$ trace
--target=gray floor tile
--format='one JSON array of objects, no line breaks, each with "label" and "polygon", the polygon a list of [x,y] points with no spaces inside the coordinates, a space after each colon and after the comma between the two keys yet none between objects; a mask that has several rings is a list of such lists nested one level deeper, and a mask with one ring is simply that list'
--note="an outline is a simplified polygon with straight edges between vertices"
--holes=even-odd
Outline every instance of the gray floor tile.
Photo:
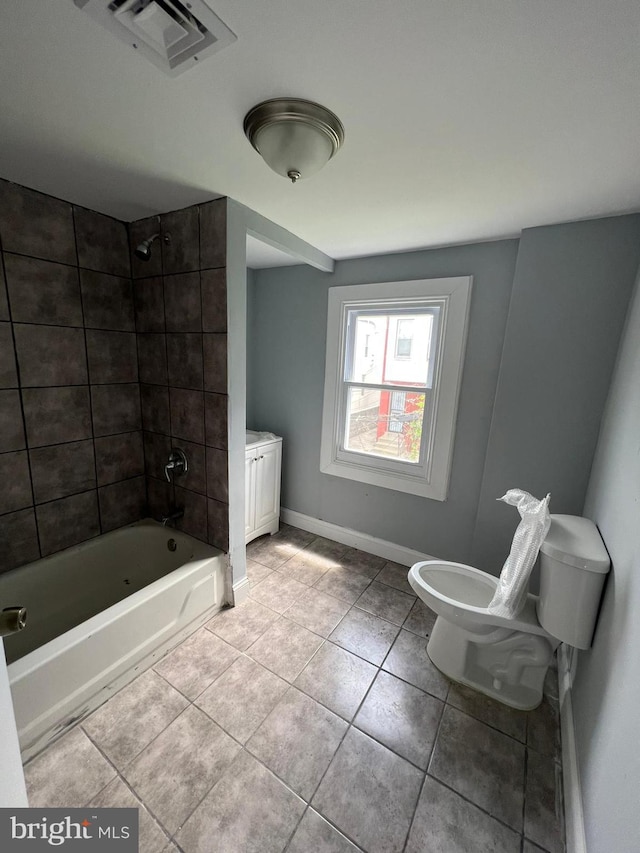
[{"label": "gray floor tile", "polygon": [[420,798],[406,848],[406,853],[469,853],[520,853],[520,836],[432,778],[427,777]]},{"label": "gray floor tile", "polygon": [[539,707],[527,714],[527,742],[528,746],[540,753],[551,757],[559,761],[561,757],[561,750],[559,716],[558,710],[545,698]]},{"label": "gray floor tile", "polygon": [[250,589],[252,589],[263,580],[270,576],[274,571],[250,559],[247,554],[247,576],[250,585]]},{"label": "gray floor tile", "polygon": [[116,775],[116,771],[105,759],[80,728],[74,728],[26,765],[25,776],[29,806],[33,808],[62,807],[72,808],[84,806],[106,786]]},{"label": "gray floor tile", "polygon": [[310,800],[339,745],[348,727],[347,723],[306,695],[292,686],[246,744],[246,748],[260,760],[298,794],[306,800]]},{"label": "gray floor tile", "polygon": [[[226,773],[197,808],[175,838],[184,853],[250,853],[281,853],[294,830],[305,808],[304,802],[291,791],[253,757],[243,751]],[[212,850],[212,839],[216,840]]]},{"label": "gray floor tile", "polygon": [[202,798],[219,779],[242,748],[226,734],[205,714],[192,705],[160,735],[124,770],[123,774],[138,796],[158,819],[171,836],[188,817]]},{"label": "gray floor tile", "polygon": [[447,703],[465,712],[471,716],[523,742],[525,741],[527,726],[527,712],[515,710],[482,694],[466,685],[451,683],[447,697]]},{"label": "gray floor tile", "polygon": [[340,565],[347,570],[354,571],[364,575],[371,580],[378,574],[386,562],[384,558],[353,548],[349,548],[340,556]]},{"label": "gray floor tile", "polygon": [[522,832],[522,814],[524,791],[524,773],[525,749],[523,745],[450,706],[446,705],[429,768],[429,773],[517,831]]},{"label": "gray floor tile", "polygon": [[287,682],[249,658],[242,655],[196,700],[198,706],[226,731],[243,744],[248,739],[281,698],[289,686]]},{"label": "gray floor tile", "polygon": [[349,604],[319,590],[310,588],[289,608],[285,612],[285,617],[326,638],[349,610]]},{"label": "gray floor tile", "polygon": [[278,614],[251,598],[239,605],[223,610],[218,614],[206,625],[207,629],[237,649],[244,651],[257,639],[258,639],[271,624],[278,619]]},{"label": "gray floor tile", "polygon": [[548,853],[545,851],[539,846],[534,844],[525,838],[523,844],[522,853]]},{"label": "gray floor tile", "polygon": [[294,528],[289,528],[283,525],[277,534],[264,536],[251,542],[247,547],[247,557],[271,569],[277,569],[314,539],[314,535]]},{"label": "gray floor tile", "polygon": [[381,665],[399,631],[399,627],[378,617],[357,608],[353,606],[339,624],[330,635],[331,641],[377,665]]},{"label": "gray floor tile", "polygon": [[388,561],[375,578],[376,581],[388,585],[413,596],[416,596],[408,581],[408,567],[391,561]]},{"label": "gray floor tile", "polygon": [[405,842],[424,775],[410,764],[370,738],[354,729],[350,729],[334,758],[312,802],[315,808],[350,838],[369,853],[400,853]]},{"label": "gray floor tile", "polygon": [[373,582],[362,594],[355,603],[357,607],[387,620],[400,626],[404,621],[409,613],[414,602],[414,597],[384,584]]},{"label": "gray floor tile", "polygon": [[277,569],[278,572],[308,586],[312,586],[331,568],[336,568],[336,563],[326,558],[311,554],[307,554],[306,549],[299,552]]},{"label": "gray floor tile", "polygon": [[141,802],[134,795],[124,782],[120,778],[116,778],[96,797],[94,797],[88,805],[95,808],[138,808],[139,846],[139,853],[164,853],[170,843],[165,833]]},{"label": "gray floor tile", "polygon": [[341,557],[349,548],[349,546],[334,541],[317,535],[304,549],[304,551],[329,560],[339,566]]},{"label": "gray floor tile", "polygon": [[401,630],[383,664],[383,669],[441,699],[445,699],[448,691],[449,683],[443,674],[431,663],[426,650],[426,639],[405,630]]},{"label": "gray floor tile", "polygon": [[295,681],[296,686],[344,718],[350,720],[356,712],[376,674],[376,668],[364,660],[327,641],[301,673]]},{"label": "gray floor tile", "polygon": [[316,588],[351,604],[355,602],[369,585],[370,581],[367,576],[354,572],[349,569],[341,568],[332,569],[325,573],[315,585]]},{"label": "gray floor tile", "polygon": [[424,637],[429,637],[436,621],[437,615],[418,598],[414,602],[413,606],[402,627],[406,630],[410,631]]},{"label": "gray floor tile", "polygon": [[380,670],[353,724],[422,769],[426,770],[444,706],[441,701],[383,671]]},{"label": "gray floor tile", "polygon": [[310,807],[304,815],[289,846],[288,845],[286,853],[358,853],[359,848],[355,846]]},{"label": "gray floor tile", "polygon": [[153,669],[188,698],[193,700],[217,678],[237,657],[240,652],[204,628],[202,628],[189,637],[174,650],[164,657]]},{"label": "gray floor tile", "polygon": [[278,572],[274,573],[250,590],[251,598],[281,614],[293,604],[307,589],[307,585],[301,583]]},{"label": "gray floor tile", "polygon": [[560,804],[559,779],[559,767],[552,758],[528,749],[524,827],[524,833],[527,838],[544,848],[549,853],[560,853],[564,850],[563,827]]},{"label": "gray floor tile", "polygon": [[83,722],[82,726],[119,770],[130,761],[176,718],[188,706],[188,701],[170,685],[150,669],[120,691]]},{"label": "gray floor tile", "polygon": [[289,682],[293,682],[323,642],[322,638],[289,620],[282,618],[270,627],[246,652],[249,656]]}]

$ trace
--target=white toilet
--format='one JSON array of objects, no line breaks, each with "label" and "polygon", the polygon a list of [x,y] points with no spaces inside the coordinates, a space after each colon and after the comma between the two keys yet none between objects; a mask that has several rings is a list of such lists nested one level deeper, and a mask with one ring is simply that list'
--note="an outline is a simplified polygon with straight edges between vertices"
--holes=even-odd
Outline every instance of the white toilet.
[{"label": "white toilet", "polygon": [[415,592],[438,616],[427,646],[428,655],[437,668],[448,676],[516,709],[531,710],[541,702],[545,675],[554,652],[561,641],[585,650],[591,645],[604,579],[610,567],[609,557],[596,526],[589,519],[567,515],[551,515],[551,525],[540,550],[540,596],[529,594],[524,608],[514,620],[493,615],[487,609],[496,589],[498,578],[466,565],[442,561],[418,562],[409,570],[408,579]]}]

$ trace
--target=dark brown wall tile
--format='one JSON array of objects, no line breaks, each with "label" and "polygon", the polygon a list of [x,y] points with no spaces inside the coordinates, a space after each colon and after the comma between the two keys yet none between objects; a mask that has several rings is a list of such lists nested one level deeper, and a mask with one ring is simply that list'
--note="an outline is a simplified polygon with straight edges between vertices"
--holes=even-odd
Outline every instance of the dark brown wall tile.
[{"label": "dark brown wall tile", "polygon": [[207,500],[208,512],[208,542],[226,553],[229,548],[229,509],[228,504],[210,498]]},{"label": "dark brown wall tile", "polygon": [[30,450],[31,469],[35,502],[40,503],[51,501],[96,487],[96,480],[93,441],[85,440]]},{"label": "dark brown wall tile", "polygon": [[158,240],[153,243],[151,255],[149,261],[142,261],[135,256],[135,248],[143,241],[160,232],[160,216],[154,216],[133,222],[128,225],[130,247],[131,251],[131,262],[132,276],[136,278],[161,275],[162,271],[162,262],[161,247]]},{"label": "dark brown wall tile", "polygon": [[147,512],[149,516],[157,520],[161,520],[162,516],[167,515],[174,504],[173,486],[164,481],[148,477],[146,478],[147,490]]},{"label": "dark brown wall tile", "polygon": [[203,390],[203,361],[202,334],[187,334],[167,334],[167,353],[169,386],[197,390]]},{"label": "dark brown wall tile", "polygon": [[188,464],[188,470],[186,474],[178,478],[176,482],[181,487],[185,489],[203,494],[206,494],[206,479],[205,446],[196,444],[181,439],[174,441],[174,445],[182,449],[186,453]]},{"label": "dark brown wall tile", "polygon": [[168,385],[166,343],[166,336],[162,334],[150,334],[141,334],[137,335],[138,351],[139,377],[141,382],[149,384],[162,385]]},{"label": "dark brown wall tile", "polygon": [[46,556],[99,535],[100,529],[96,491],[92,490],[35,507],[41,546],[42,555]]},{"label": "dark brown wall tile", "polygon": [[200,444],[204,443],[204,403],[203,392],[170,388],[171,430],[173,436]]},{"label": "dark brown wall tile", "polygon": [[227,433],[227,415],[228,399],[226,395],[206,393],[205,400],[206,445],[225,450],[227,449],[228,440]]},{"label": "dark brown wall tile", "polygon": [[8,304],[8,300],[5,282],[4,272],[1,263],[0,266],[0,321],[8,321],[10,318]]},{"label": "dark brown wall tile", "polygon": [[26,389],[22,392],[28,443],[29,447],[33,447],[91,438],[91,424],[89,390],[87,386],[70,387]]},{"label": "dark brown wall tile", "polygon": [[203,331],[211,333],[226,333],[227,329],[226,273],[226,268],[221,269],[203,270],[201,276],[202,309]]},{"label": "dark brown wall tile", "polygon": [[83,316],[77,267],[6,253],[4,256],[9,297],[14,322],[81,327],[83,323]]},{"label": "dark brown wall tile", "polygon": [[39,559],[40,555],[34,509],[30,508],[17,512],[0,516],[0,552],[2,556],[0,560],[0,573],[16,568]]},{"label": "dark brown wall tile", "polygon": [[22,509],[32,505],[33,501],[29,471],[27,452],[24,450],[0,454],[0,481],[2,485],[0,492],[0,514],[7,513]]},{"label": "dark brown wall tile", "polygon": [[2,390],[0,394],[0,452],[4,452],[26,448],[19,390]]},{"label": "dark brown wall tile", "polygon": [[10,323],[6,322],[0,322],[0,388],[18,388],[18,379],[15,360],[13,337]]},{"label": "dark brown wall tile", "polygon": [[136,326],[137,333],[152,332],[165,332],[165,314],[163,290],[163,281],[161,276],[135,280],[133,284]]},{"label": "dark brown wall tile", "polygon": [[200,265],[203,269],[226,266],[226,210],[227,202],[226,197],[200,205]]},{"label": "dark brown wall tile", "polygon": [[207,488],[207,495],[216,500],[228,503],[228,463],[226,451],[221,450],[207,446],[206,452]]},{"label": "dark brown wall tile", "polygon": [[188,490],[176,485],[175,490],[175,498],[176,506],[184,511],[183,517],[176,522],[176,528],[206,542],[208,537],[207,497]]},{"label": "dark brown wall tile", "polygon": [[102,487],[98,489],[102,527],[103,533],[136,521],[144,516],[146,505],[146,488],[144,475]]},{"label": "dark brown wall tile", "polygon": [[14,324],[14,332],[22,387],[42,387],[86,384],[87,380],[86,355],[84,333],[83,329],[38,325]]},{"label": "dark brown wall tile", "polygon": [[126,224],[115,219],[81,207],[74,207],[74,214],[79,267],[90,269],[119,276],[130,277],[129,249]]},{"label": "dark brown wall tile", "polygon": [[140,387],[141,395],[142,417],[143,427],[145,430],[170,435],[169,401],[169,392],[166,386],[149,385],[143,384]]},{"label": "dark brown wall tile", "polygon": [[135,333],[87,330],[86,335],[90,382],[100,384],[137,382],[138,376],[137,344]]},{"label": "dark brown wall tile", "polygon": [[164,276],[164,289],[166,324],[167,332],[202,332],[202,310],[200,284],[200,274],[196,271],[188,274]]},{"label": "dark brown wall tile", "polygon": [[105,485],[144,474],[144,458],[141,431],[127,433],[97,438],[95,442],[97,481],[99,486]]},{"label": "dark brown wall tile", "polygon": [[127,385],[108,385],[92,386],[91,393],[94,434],[98,436],[134,431],[141,429],[141,420],[139,387],[136,383]]},{"label": "dark brown wall tile", "polygon": [[115,330],[131,332],[135,331],[132,284],[130,279],[87,270],[80,270],[80,276],[85,324],[86,328]]},{"label": "dark brown wall tile", "polygon": [[76,264],[75,241],[71,205],[59,200],[3,180],[0,184],[0,233],[4,250],[70,264]]},{"label": "dark brown wall tile", "polygon": [[[163,270],[165,274],[178,273],[199,269],[199,223],[198,208],[193,206],[161,215],[162,247],[162,256]],[[170,240],[165,242],[166,235],[170,235]]]},{"label": "dark brown wall tile", "polygon": [[168,461],[172,445],[171,438],[167,436],[154,433],[144,432],[144,449],[145,473],[149,476],[159,479],[165,479],[164,468]]},{"label": "dark brown wall tile", "polygon": [[227,334],[204,334],[203,339],[204,367],[204,386],[206,391],[221,393],[227,393]]}]

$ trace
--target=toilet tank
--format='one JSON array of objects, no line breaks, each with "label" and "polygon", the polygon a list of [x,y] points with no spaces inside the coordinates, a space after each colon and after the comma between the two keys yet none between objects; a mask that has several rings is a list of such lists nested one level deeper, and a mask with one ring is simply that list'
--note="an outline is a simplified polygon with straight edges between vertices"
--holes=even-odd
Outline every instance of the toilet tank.
[{"label": "toilet tank", "polygon": [[552,514],[549,531],[540,549],[540,596],[537,605],[537,613],[540,624],[553,636],[575,647],[585,649],[590,647],[605,577],[610,567],[610,559],[596,526],[591,520],[582,517]]}]

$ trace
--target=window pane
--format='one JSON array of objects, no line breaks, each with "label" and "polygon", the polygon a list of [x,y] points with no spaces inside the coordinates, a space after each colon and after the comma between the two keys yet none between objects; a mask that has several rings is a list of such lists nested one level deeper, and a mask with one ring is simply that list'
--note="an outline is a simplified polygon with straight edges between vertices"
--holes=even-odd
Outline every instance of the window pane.
[{"label": "window pane", "polygon": [[364,387],[348,388],[345,439],[345,450],[369,454],[374,456],[415,463],[419,462],[425,403],[425,394],[399,391],[381,391]]},{"label": "window pane", "polygon": [[433,311],[403,314],[370,311],[364,312],[354,309],[348,311],[347,355],[345,365],[345,380],[367,384],[399,384],[422,387],[429,387],[429,377],[433,375],[433,366],[429,361],[433,360],[434,316]]}]

